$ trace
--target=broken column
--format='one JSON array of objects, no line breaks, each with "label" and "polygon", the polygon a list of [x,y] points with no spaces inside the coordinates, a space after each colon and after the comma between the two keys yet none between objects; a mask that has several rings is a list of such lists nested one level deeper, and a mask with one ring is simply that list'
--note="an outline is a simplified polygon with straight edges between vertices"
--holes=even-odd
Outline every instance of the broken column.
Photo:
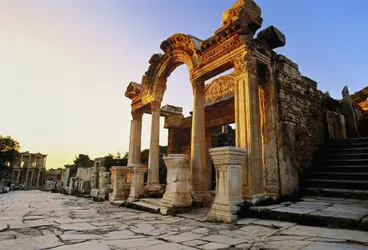
[{"label": "broken column", "polygon": [[349,91],[347,86],[345,86],[342,91],[343,103],[343,110],[345,119],[347,136],[349,138],[355,138],[360,137],[359,131],[358,130],[357,121],[355,116],[355,112],[350,98]]},{"label": "broken column", "polygon": [[124,190],[127,179],[128,171],[129,173],[129,168],[125,166],[114,166],[110,168],[111,176],[111,180],[113,188],[113,192],[109,195],[109,200],[112,202],[120,201],[124,201],[125,199],[125,195]]},{"label": "broken column", "polygon": [[165,164],[167,168],[167,183],[166,190],[163,197],[161,201],[161,213],[166,214],[168,209],[176,208],[189,207],[192,205],[191,186],[189,181],[190,175],[189,161],[187,155],[183,154],[170,154],[164,158]]},{"label": "broken column", "polygon": [[99,187],[98,198],[102,200],[107,200],[108,198],[110,188],[108,184],[110,184],[110,172],[100,171],[99,174]]},{"label": "broken column", "polygon": [[219,148],[213,148],[209,150],[216,170],[216,196],[210,212],[207,216],[207,219],[217,221],[222,221],[228,223],[237,220],[237,213],[239,209],[239,205],[243,202],[242,197],[242,163],[246,155],[246,149],[233,147],[223,147]]},{"label": "broken column", "polygon": [[147,166],[145,165],[136,164],[129,167],[133,168],[132,169],[131,184],[130,190],[130,194],[128,199],[129,203],[137,200],[144,195],[144,175],[147,170]]}]

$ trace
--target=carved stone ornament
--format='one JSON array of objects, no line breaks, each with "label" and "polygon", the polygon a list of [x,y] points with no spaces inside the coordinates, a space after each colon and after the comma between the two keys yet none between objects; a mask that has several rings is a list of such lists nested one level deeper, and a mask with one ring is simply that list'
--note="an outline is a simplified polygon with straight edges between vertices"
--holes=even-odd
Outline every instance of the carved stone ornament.
[{"label": "carved stone ornament", "polygon": [[196,51],[200,51],[202,41],[199,39],[193,36],[179,33],[180,34],[175,34],[164,41],[162,42],[160,47],[165,53],[169,53],[171,51],[180,50],[185,52],[190,56],[192,56]]},{"label": "carved stone ornament", "polygon": [[206,86],[204,93],[205,105],[209,105],[212,104],[225,100],[234,96],[234,77],[231,75],[226,75],[220,77],[216,79]]},{"label": "carved stone ornament", "polygon": [[256,72],[256,60],[252,59],[249,55],[245,56],[240,56],[236,58],[233,62],[234,66],[234,73],[235,75],[239,75],[247,72],[255,74]]},{"label": "carved stone ornament", "polygon": [[200,93],[204,94],[205,86],[205,84],[203,80],[199,79],[194,79],[196,80],[192,80],[192,84],[193,94],[194,96],[196,93]]},{"label": "carved stone ornament", "polygon": [[151,112],[156,111],[160,111],[161,106],[161,102],[157,101],[152,101],[151,104]]},{"label": "carved stone ornament", "polygon": [[125,96],[132,100],[135,99],[140,96],[143,91],[143,86],[135,82],[130,82],[125,93]]}]

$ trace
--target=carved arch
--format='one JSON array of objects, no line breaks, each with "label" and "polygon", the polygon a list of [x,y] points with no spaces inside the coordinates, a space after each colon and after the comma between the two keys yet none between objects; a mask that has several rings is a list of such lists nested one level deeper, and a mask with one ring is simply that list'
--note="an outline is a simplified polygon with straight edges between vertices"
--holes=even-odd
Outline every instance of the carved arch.
[{"label": "carved arch", "polygon": [[160,57],[160,60],[155,67],[155,72],[150,76],[150,90],[151,94],[155,100],[162,100],[163,94],[166,88],[166,83],[167,79],[170,75],[179,65],[186,64],[188,68],[190,75],[196,67],[200,65],[199,57],[199,53],[201,49],[202,41],[192,36],[183,34],[175,34],[167,39],[161,43],[161,49],[166,53]]}]

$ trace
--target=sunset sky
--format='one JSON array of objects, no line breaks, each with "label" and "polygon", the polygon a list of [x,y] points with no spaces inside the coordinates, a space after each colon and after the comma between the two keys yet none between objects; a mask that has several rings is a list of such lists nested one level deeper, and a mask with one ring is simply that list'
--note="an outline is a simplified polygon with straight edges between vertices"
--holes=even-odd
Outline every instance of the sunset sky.
[{"label": "sunset sky", "polygon": [[[123,94],[130,81],[139,82],[147,68],[150,56],[161,51],[159,47],[161,42],[174,33],[187,33],[206,40],[221,24],[221,16],[236,0],[139,0],[0,0],[0,90],[2,106],[0,122],[0,135],[10,135],[20,142],[22,151],[48,153],[47,168],[56,168],[72,162],[75,155],[85,153],[94,158],[118,151],[122,153],[128,151],[130,123],[130,101]],[[368,1],[364,0],[270,0],[256,0],[257,4],[263,9],[263,28],[273,24],[286,35],[287,45],[277,51],[297,63],[302,74],[317,81],[319,88],[324,92],[328,90],[334,98],[340,98],[342,88],[348,84],[351,94],[368,85],[368,54],[367,45]],[[192,108],[192,92],[186,67],[181,65],[170,77],[163,105],[170,104],[183,107],[186,116]],[[150,116],[146,115],[143,120],[142,149],[149,147]],[[167,145],[167,132],[161,129],[160,145]]]}]

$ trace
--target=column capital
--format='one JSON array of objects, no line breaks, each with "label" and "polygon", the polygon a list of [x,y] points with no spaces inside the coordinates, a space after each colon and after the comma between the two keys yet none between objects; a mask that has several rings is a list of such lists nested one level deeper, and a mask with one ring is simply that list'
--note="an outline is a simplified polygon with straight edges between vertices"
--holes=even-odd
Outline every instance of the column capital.
[{"label": "column capital", "polygon": [[191,79],[191,83],[193,91],[193,94],[200,93],[202,93],[203,95],[205,87],[205,83],[203,79],[201,78],[197,78],[195,79]]},{"label": "column capital", "polygon": [[143,113],[144,112],[138,111],[132,111],[131,113],[132,117],[134,120],[138,120],[142,119]]},{"label": "column capital", "polygon": [[152,101],[151,104],[151,112],[156,111],[160,111],[161,107],[161,102],[157,101]]},{"label": "column capital", "polygon": [[233,73],[235,77],[243,74],[246,73],[256,74],[256,60],[251,57],[252,56],[246,55],[242,55],[237,57],[233,60],[234,68],[234,73]]}]

